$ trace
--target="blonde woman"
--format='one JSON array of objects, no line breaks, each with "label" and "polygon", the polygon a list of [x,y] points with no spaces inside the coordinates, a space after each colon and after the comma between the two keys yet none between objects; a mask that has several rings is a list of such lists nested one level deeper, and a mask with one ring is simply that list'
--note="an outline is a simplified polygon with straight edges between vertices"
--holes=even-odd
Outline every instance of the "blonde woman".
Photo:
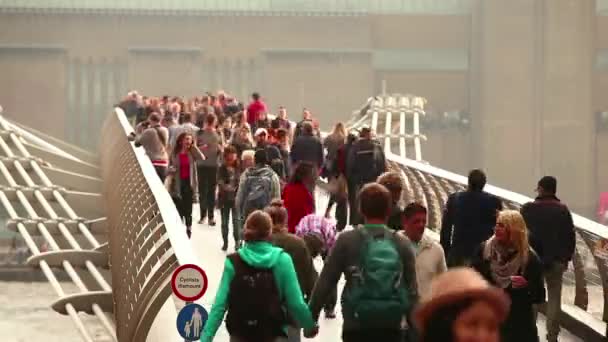
[{"label": "blonde woman", "polygon": [[334,127],[332,133],[325,138],[323,144],[327,151],[327,159],[334,161],[337,157],[338,150],[344,145],[346,141],[347,133],[344,125],[342,122],[338,122]]},{"label": "blonde woman", "polygon": [[482,244],[480,249],[473,261],[472,266],[478,271],[491,283],[498,287],[503,289],[510,298],[512,303],[510,313],[501,328],[502,341],[533,342],[539,341],[533,305],[544,302],[545,294],[541,264],[537,255],[530,247],[528,241],[528,232],[524,219],[518,211],[510,210],[500,211],[497,220],[494,235]]}]

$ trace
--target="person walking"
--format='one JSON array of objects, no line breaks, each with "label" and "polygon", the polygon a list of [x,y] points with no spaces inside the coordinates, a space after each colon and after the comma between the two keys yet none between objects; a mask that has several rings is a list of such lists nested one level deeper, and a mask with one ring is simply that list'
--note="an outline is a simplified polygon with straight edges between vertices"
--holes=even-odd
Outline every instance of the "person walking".
[{"label": "person walking", "polygon": [[396,231],[400,231],[402,228],[402,217],[403,209],[401,206],[401,199],[404,186],[404,182],[400,172],[390,171],[383,174],[378,178],[377,182],[385,186],[391,192],[391,212],[387,222],[388,227]]},{"label": "person walking", "polygon": [[389,212],[391,199],[389,191],[382,185],[375,183],[364,185],[360,193],[360,209],[365,221],[363,227],[340,233],[315,286],[309,305],[314,319],[318,319],[319,314],[343,274],[345,275],[346,283],[342,295],[343,322],[342,337],[344,342],[365,341],[402,342],[402,322],[416,303],[418,298],[416,281],[415,258],[411,244],[406,238],[389,229],[385,224]]},{"label": "person walking", "polygon": [[175,145],[175,138],[180,134],[184,132],[188,132],[194,136],[195,138],[200,128],[194,124],[194,118],[192,114],[190,113],[185,113],[183,116],[183,123],[175,128],[175,134],[172,136],[173,140],[169,142],[171,146]]},{"label": "person walking", "polygon": [[230,145],[224,149],[223,158],[223,162],[218,171],[218,205],[220,209],[221,217],[221,226],[223,243],[222,250],[226,251],[228,247],[228,234],[231,215],[232,216],[233,234],[235,248],[239,247],[240,235],[240,225],[239,216],[236,210],[235,200],[239,182],[240,173],[239,168],[240,168],[236,148]]},{"label": "person walking", "polygon": [[[336,225],[334,221],[320,215],[310,214],[300,220],[295,229],[295,235],[303,238],[310,253],[313,259],[320,255],[325,265],[325,263],[334,246],[336,241]],[[331,293],[324,307],[325,318],[332,319],[336,317],[335,308],[337,301],[337,286]]]},{"label": "person walking", "polygon": [[447,257],[448,267],[463,266],[468,264],[477,247],[491,236],[495,227],[497,214],[502,208],[502,203],[496,196],[483,192],[487,179],[485,173],[478,169],[469,172],[467,190],[452,194],[448,197],[443,214],[440,236],[440,242]]},{"label": "person walking", "polygon": [[296,168],[298,164],[305,162],[309,163],[315,167],[315,174],[318,175],[323,163],[324,157],[323,146],[319,138],[313,135],[313,125],[305,121],[302,126],[302,134],[295,139],[291,149],[290,156],[291,162]]},{"label": "person walking", "polygon": [[244,171],[240,178],[236,198],[236,208],[240,218],[243,222],[250,213],[256,210],[262,210],[271,203],[272,199],[280,199],[281,195],[280,190],[280,182],[278,176],[269,166],[269,162],[266,150],[262,150],[255,151],[254,158],[255,166],[249,168]]},{"label": "person walking", "polygon": [[354,227],[358,220],[357,195],[357,187],[353,179],[349,177],[348,162],[348,158],[351,150],[357,140],[357,135],[353,132],[349,132],[348,137],[347,135],[346,143],[342,150],[344,161],[343,172],[345,176],[347,188],[348,214],[348,221],[350,225]]},{"label": "person walking", "polygon": [[170,157],[169,180],[168,188],[177,208],[179,214],[186,226],[186,232],[189,238],[191,237],[192,215],[192,211],[193,203],[197,196],[198,188],[198,180],[196,163],[207,158],[193,145],[193,136],[186,132],[179,135],[176,141],[176,145]]},{"label": "person walking", "polygon": [[207,114],[205,124],[203,129],[197,133],[197,145],[200,150],[207,158],[198,163],[198,181],[200,197],[199,205],[200,207],[200,217],[199,224],[203,224],[206,217],[208,217],[208,224],[215,227],[214,213],[216,201],[217,177],[219,162],[219,157],[222,149],[220,137],[216,130],[217,119],[214,114]]},{"label": "person walking", "polygon": [[314,182],[314,169],[309,163],[301,163],[296,168],[289,182],[285,187],[282,194],[282,198],[288,213],[288,231],[293,234],[296,226],[304,216],[315,212],[315,207],[313,194],[309,190]]},{"label": "person walking", "polygon": [[347,221],[347,198],[348,194],[347,187],[347,182],[345,172],[346,163],[345,148],[347,135],[343,123],[336,124],[332,133],[324,139],[323,144],[327,151],[325,162],[323,168],[326,172],[323,172],[327,178],[329,187],[330,197],[326,211],[325,216],[330,218],[330,212],[333,205],[336,204],[336,210],[335,215],[337,222],[337,227],[338,231],[342,231],[346,227]]},{"label": "person walking", "polygon": [[258,120],[260,119],[261,113],[267,113],[267,107],[265,103],[261,100],[260,93],[254,92],[251,96],[252,101],[247,108],[247,117],[246,115],[247,122],[253,132],[258,128],[256,125]]},{"label": "person walking", "polygon": [[[410,241],[414,247],[416,258],[416,275],[418,291],[421,298],[426,298],[429,294],[430,286],[433,279],[447,270],[445,256],[441,245],[425,233],[427,220],[427,209],[421,203],[413,202],[406,206],[401,215],[402,225],[403,229],[400,233],[406,236]],[[403,324],[404,334],[404,341],[411,342],[418,341],[418,333],[411,321],[404,320]]]},{"label": "person walking", "polygon": [[418,289],[420,297],[423,298],[429,295],[431,281],[437,276],[447,270],[445,255],[441,245],[426,233],[427,215],[427,208],[418,202],[414,202],[407,205],[403,211],[402,218],[403,233],[413,244],[416,255],[416,270]]},{"label": "person walking", "polygon": [[148,128],[143,131],[142,134],[134,138],[134,143],[136,147],[142,146],[150,159],[155,169],[155,170],[162,182],[165,180],[169,163],[169,156],[167,151],[168,141],[168,129],[160,125],[161,118],[158,113],[151,113],[148,119],[149,123]]},{"label": "person walking", "polygon": [[270,167],[276,172],[280,180],[284,180],[286,176],[285,169],[285,165],[282,158],[282,155],[278,147],[273,144],[269,143],[268,139],[269,137],[267,129],[263,128],[258,128],[255,133],[255,141],[256,143],[255,150],[265,150],[268,158]]},{"label": "person walking", "polygon": [[541,263],[539,258],[529,245],[527,228],[523,218],[518,211],[506,210],[499,213],[494,235],[489,239],[481,244],[479,251],[473,260],[472,265],[486,280],[505,291],[511,299],[511,309],[506,320],[501,327],[501,340],[505,342],[538,342],[539,338],[536,323],[536,315],[533,305],[544,302],[545,294]]},{"label": "person walking", "polygon": [[268,214],[256,209],[246,220],[243,233],[245,244],[236,252],[227,257],[219,287],[206,324],[203,331],[202,342],[212,341],[227,312],[226,325],[231,342],[287,342],[287,328],[288,322],[284,307],[286,306],[287,314],[295,320],[299,326],[303,327],[307,336],[315,336],[318,329],[304,300],[297,278],[292,259],[284,250],[271,244],[272,220]]},{"label": "person walking", "polygon": [[[386,171],[386,159],[382,147],[376,140],[372,138],[372,132],[370,128],[365,127],[361,129],[359,140],[355,142],[349,150],[346,166],[347,170],[346,175],[353,184],[355,195],[366,184],[376,181],[378,177]],[[362,223],[361,218],[356,209],[357,207],[356,203],[351,203],[351,218],[355,221],[350,224],[354,225]],[[360,167],[364,165],[367,167]]]},{"label": "person walking", "polygon": [[247,124],[246,125],[239,127],[234,126],[233,131],[233,138],[231,139],[231,143],[237,150],[238,157],[241,158],[243,151],[248,150],[253,150],[253,140],[251,136],[250,130]]},{"label": "person walking", "polygon": [[313,117],[312,114],[308,109],[304,108],[302,112],[302,120],[297,123],[293,134],[293,141],[295,141],[298,137],[302,135],[303,131],[303,127],[305,123],[310,123],[312,128],[313,121]]},{"label": "person walking", "polygon": [[[303,293],[305,300],[309,299],[316,280],[318,276],[314,267],[312,258],[305,242],[301,237],[291,234],[287,230],[287,212],[281,200],[274,200],[264,211],[271,217],[273,225],[271,238],[271,242],[276,246],[282,248],[292,258],[300,287]],[[299,342],[301,339],[301,330],[293,319],[289,319],[290,323],[288,329],[288,342]]]},{"label": "person walking", "polygon": [[547,284],[547,308],[546,312],[547,334],[546,338],[550,342],[557,342],[560,330],[559,317],[561,310],[561,299],[563,275],[575,253],[576,240],[572,216],[567,206],[556,197],[557,187],[557,181],[555,177],[545,176],[538,181],[537,190],[538,195],[534,201],[524,204],[521,209],[521,213],[529,230],[531,247],[538,253],[542,263],[545,280]]}]

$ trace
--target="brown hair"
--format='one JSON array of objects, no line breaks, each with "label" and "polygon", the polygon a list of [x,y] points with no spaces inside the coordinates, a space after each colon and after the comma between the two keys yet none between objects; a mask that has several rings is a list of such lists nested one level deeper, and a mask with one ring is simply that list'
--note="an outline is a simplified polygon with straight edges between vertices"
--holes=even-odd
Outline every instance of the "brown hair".
[{"label": "brown hair", "polygon": [[286,229],[287,223],[287,218],[288,214],[286,208],[285,208],[282,200],[276,199],[270,203],[270,205],[263,210],[269,215],[272,221],[273,227],[273,233],[280,232]]},{"label": "brown hair", "polygon": [[288,134],[287,130],[283,128],[279,128],[276,132],[276,135],[277,139],[281,139],[287,137],[288,135]]},{"label": "brown hair", "polygon": [[[193,138],[193,135],[189,132],[183,132],[177,137],[175,146],[173,148],[172,154],[175,155],[176,155],[181,152],[182,146],[185,139],[185,138],[189,136]],[[192,147],[195,145],[193,144],[191,147]]]},{"label": "brown hair", "polygon": [[384,173],[378,177],[377,182],[382,185],[386,187],[390,192],[393,199],[393,201],[398,201],[401,199],[401,195],[404,187],[403,184],[404,183],[400,173],[395,171],[390,171]]},{"label": "brown hair", "polygon": [[360,211],[363,217],[367,219],[385,219],[388,217],[391,206],[391,195],[386,187],[378,183],[369,183],[364,186],[358,194]]},{"label": "brown hair", "polygon": [[243,239],[248,242],[257,241],[263,241],[268,240],[271,234],[272,228],[272,221],[270,216],[265,212],[260,210],[256,210],[249,215],[246,220],[243,231]]},{"label": "brown hair", "polygon": [[412,218],[415,215],[419,213],[424,213],[425,215],[427,214],[427,210],[425,206],[418,202],[412,202],[406,206],[402,214],[403,218],[408,219]]},{"label": "brown hair", "polygon": [[205,123],[209,126],[215,126],[217,120],[217,116],[215,114],[211,113],[210,113],[206,115],[205,119]]}]

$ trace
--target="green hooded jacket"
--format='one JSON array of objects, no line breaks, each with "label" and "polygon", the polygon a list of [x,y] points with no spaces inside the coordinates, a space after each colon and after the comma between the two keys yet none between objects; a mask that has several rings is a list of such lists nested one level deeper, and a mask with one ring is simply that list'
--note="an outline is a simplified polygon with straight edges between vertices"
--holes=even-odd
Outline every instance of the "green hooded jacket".
[{"label": "green hooded jacket", "polygon": [[[254,267],[263,268],[273,268],[279,294],[286,304],[289,313],[302,328],[309,329],[315,326],[311,313],[305,301],[301,290],[298,281],[291,257],[280,248],[274,246],[269,242],[247,242],[238,252],[241,258],[248,264]],[[235,271],[231,261],[227,258],[225,262],[224,270],[216,296],[215,301],[212,307],[201,338],[201,342],[208,342],[212,341],[224,318],[227,308],[231,282],[235,274]]]}]

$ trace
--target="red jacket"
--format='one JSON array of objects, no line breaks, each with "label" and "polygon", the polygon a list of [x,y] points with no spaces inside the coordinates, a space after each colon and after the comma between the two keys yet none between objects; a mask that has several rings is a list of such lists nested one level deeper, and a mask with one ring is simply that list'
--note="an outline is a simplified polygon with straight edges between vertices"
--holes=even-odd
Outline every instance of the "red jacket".
[{"label": "red jacket", "polygon": [[283,190],[282,198],[284,202],[284,205],[288,213],[288,231],[295,234],[295,228],[302,218],[310,214],[314,213],[314,201],[312,196],[306,186],[300,183],[288,183]]},{"label": "red jacket", "polygon": [[[262,113],[267,112],[267,108],[265,104],[260,100],[259,100],[252,102],[247,108],[247,122],[251,125],[249,126],[255,125],[256,122],[259,118],[259,114]],[[256,132],[251,132],[254,133]]]}]

